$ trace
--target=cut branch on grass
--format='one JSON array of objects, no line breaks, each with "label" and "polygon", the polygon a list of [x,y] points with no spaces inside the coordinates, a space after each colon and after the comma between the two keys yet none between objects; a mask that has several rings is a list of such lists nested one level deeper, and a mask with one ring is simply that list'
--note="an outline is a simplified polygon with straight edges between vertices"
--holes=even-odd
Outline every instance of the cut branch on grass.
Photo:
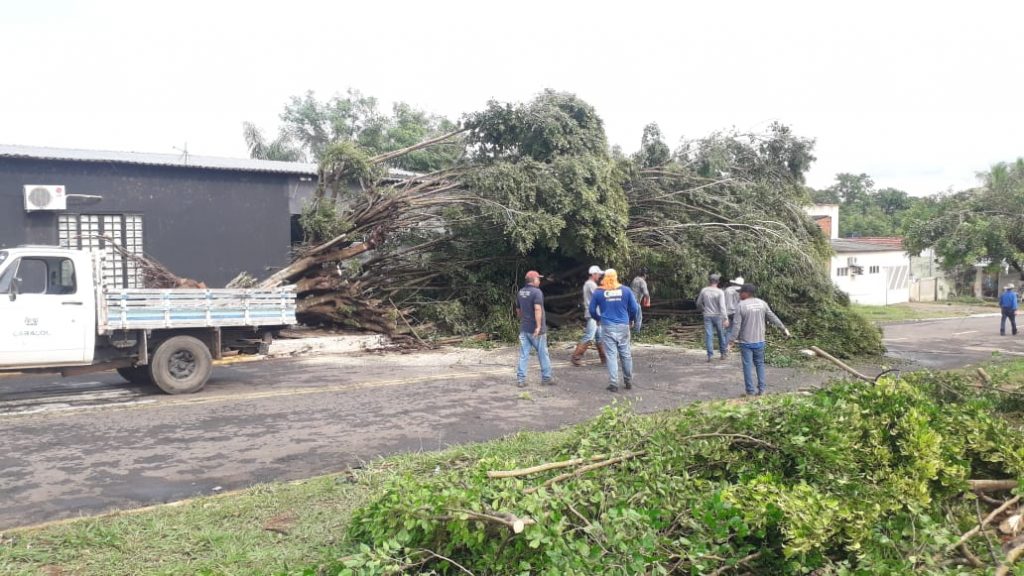
[{"label": "cut branch on grass", "polygon": [[1000,563],[995,572],[995,576],[1007,576],[1009,575],[1013,565],[1024,553],[1024,544],[1019,544],[1008,552],[1004,560]]},{"label": "cut branch on grass", "polygon": [[967,481],[971,490],[977,492],[991,492],[1008,491],[1017,488],[1019,481],[1015,479],[972,479]]},{"label": "cut branch on grass", "polygon": [[[967,542],[976,535],[1001,514],[1021,500],[1021,496],[1015,496],[994,510],[976,525],[965,533],[954,543],[947,547],[948,552],[958,548],[965,547]],[[974,562],[968,557],[968,561]]]},{"label": "cut branch on grass", "polygon": [[620,463],[646,454],[646,451],[640,451],[627,453],[617,457],[601,461],[584,466],[572,472],[559,475],[552,478],[545,482],[541,486],[528,488],[524,491],[527,495],[533,493],[543,488],[549,487],[559,482],[572,478],[577,477],[591,471]]},{"label": "cut branch on grass", "polygon": [[526,468],[498,471],[487,471],[488,478],[497,479],[518,477],[530,475],[550,470],[575,466],[587,462],[594,462],[608,459],[608,455],[604,454],[588,457],[590,458],[577,458],[563,461],[547,463]]},{"label": "cut branch on grass", "polygon": [[526,526],[535,525],[536,521],[528,517],[520,517],[512,513],[493,511],[479,512],[461,509],[451,509],[449,514],[435,517],[436,520],[448,522],[455,520],[470,520],[493,524],[502,526],[508,529],[514,534],[519,534],[523,532]]}]

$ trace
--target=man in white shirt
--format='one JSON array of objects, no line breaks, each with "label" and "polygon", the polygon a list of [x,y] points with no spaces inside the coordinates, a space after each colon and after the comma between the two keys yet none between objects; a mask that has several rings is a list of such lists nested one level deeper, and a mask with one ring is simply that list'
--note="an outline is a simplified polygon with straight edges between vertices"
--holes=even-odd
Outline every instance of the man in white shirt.
[{"label": "man in white shirt", "polygon": [[597,343],[600,339],[600,331],[597,321],[590,316],[589,306],[594,293],[598,287],[603,271],[599,266],[593,265],[588,270],[589,277],[582,288],[582,294],[585,323],[584,334],[577,344],[571,357],[571,363],[575,366],[582,366],[582,359],[589,346],[594,345],[598,352],[602,365],[606,362],[605,350]]}]

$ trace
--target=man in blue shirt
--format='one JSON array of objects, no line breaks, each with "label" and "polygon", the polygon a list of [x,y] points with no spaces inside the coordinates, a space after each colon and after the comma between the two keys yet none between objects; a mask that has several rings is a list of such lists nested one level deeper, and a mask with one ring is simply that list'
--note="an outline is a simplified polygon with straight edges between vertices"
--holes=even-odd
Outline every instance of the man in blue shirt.
[{"label": "man in blue shirt", "polygon": [[589,307],[590,316],[598,322],[602,333],[601,344],[605,349],[610,383],[607,389],[612,392],[618,392],[618,364],[622,363],[623,381],[625,389],[631,389],[633,376],[630,343],[630,324],[633,323],[635,330],[640,331],[640,308],[635,296],[631,289],[620,284],[615,269],[609,269],[604,271],[604,276],[600,287],[593,295]]},{"label": "man in blue shirt", "polygon": [[1013,336],[1018,334],[1015,318],[1018,307],[1018,298],[1012,283],[1005,286],[1004,292],[1000,298],[1001,315],[1000,334],[1005,336],[1005,325],[1008,318],[1010,322]]},{"label": "man in blue shirt", "polygon": [[516,306],[520,319],[520,353],[517,369],[517,383],[519,387],[525,387],[528,361],[531,350],[536,350],[541,370],[542,384],[549,385],[553,384],[552,370],[546,342],[547,331],[543,292],[539,288],[542,276],[537,272],[532,270],[527,272],[525,279],[526,283],[517,293]]}]

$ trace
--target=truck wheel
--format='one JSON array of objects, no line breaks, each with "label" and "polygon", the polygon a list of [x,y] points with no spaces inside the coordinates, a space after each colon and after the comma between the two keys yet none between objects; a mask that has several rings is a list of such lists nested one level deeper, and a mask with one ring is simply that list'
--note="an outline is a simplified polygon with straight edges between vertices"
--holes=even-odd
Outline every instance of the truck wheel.
[{"label": "truck wheel", "polygon": [[128,367],[118,368],[117,371],[119,375],[130,383],[138,385],[149,385],[153,384],[153,380],[151,378],[148,366],[139,366],[135,367]]},{"label": "truck wheel", "polygon": [[204,387],[212,371],[212,357],[207,346],[199,340],[190,336],[175,336],[161,343],[156,349],[150,360],[149,371],[153,381],[160,389],[169,394],[181,394],[197,392]]}]

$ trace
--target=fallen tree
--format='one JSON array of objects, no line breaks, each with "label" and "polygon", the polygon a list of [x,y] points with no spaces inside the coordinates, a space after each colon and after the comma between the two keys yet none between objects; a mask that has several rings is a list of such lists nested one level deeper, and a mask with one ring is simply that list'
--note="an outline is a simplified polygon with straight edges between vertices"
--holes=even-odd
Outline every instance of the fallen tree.
[{"label": "fallen tree", "polygon": [[[263,282],[264,286],[295,283],[299,290],[298,316],[304,323],[339,325],[419,341],[436,330],[456,334],[495,333],[508,338],[516,331],[510,304],[523,273],[531,267],[545,271],[549,321],[557,326],[579,318],[578,288],[589,264],[619,268],[625,277],[646,265],[656,296],[652,317],[690,305],[710,270],[744,276],[761,286],[763,295],[798,332],[820,340],[841,356],[881,350],[879,332],[850,313],[843,296],[832,287],[827,270],[828,243],[800,209],[808,199],[801,178],[812,160],[812,141],[799,138],[780,125],[761,135],[726,133],[687,143],[672,156],[654,131],[645,132],[644,148],[631,158],[610,151],[600,119],[593,108],[573,95],[547,91],[525,105],[492,103],[484,110],[464,117],[460,129],[400,150],[372,156],[352,142],[338,142],[322,153],[317,194],[302,216],[307,242],[290,265]],[[390,177],[387,165],[406,154],[456,143],[466,152],[442,170],[400,179]]]}]

